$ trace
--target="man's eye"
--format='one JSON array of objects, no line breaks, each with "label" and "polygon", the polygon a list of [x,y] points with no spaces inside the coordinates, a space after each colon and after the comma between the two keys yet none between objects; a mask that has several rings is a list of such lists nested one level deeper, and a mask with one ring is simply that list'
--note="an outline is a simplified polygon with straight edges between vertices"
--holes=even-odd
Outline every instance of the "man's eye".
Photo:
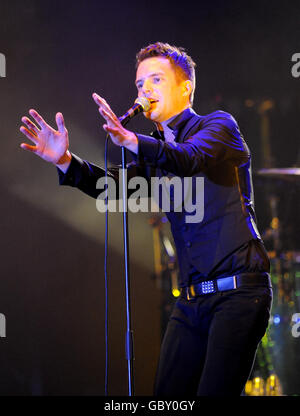
[{"label": "man's eye", "polygon": [[161,80],[161,78],[159,77],[154,77],[153,79],[154,83],[159,83]]}]

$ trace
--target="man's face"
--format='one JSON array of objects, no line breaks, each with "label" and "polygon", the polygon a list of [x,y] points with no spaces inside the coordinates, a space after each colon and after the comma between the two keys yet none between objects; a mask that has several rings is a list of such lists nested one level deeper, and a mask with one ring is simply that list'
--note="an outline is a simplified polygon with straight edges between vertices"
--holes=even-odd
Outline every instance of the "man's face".
[{"label": "man's face", "polygon": [[189,98],[187,94],[184,94],[184,81],[177,78],[174,70],[169,60],[163,57],[152,57],[146,59],[139,64],[136,75],[136,84],[138,91],[138,97],[145,97],[157,101],[151,105],[151,109],[143,115],[147,118],[158,123],[165,121],[189,107]]}]

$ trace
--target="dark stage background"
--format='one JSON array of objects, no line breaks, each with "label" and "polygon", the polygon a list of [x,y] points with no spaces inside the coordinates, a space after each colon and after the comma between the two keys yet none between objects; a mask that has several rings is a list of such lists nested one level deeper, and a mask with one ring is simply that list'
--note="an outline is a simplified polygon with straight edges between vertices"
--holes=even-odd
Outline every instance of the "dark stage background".
[{"label": "dark stage background", "polygon": [[[95,91],[105,97],[117,114],[123,114],[136,98],[135,79],[135,53],[146,44],[160,40],[185,47],[197,64],[196,72],[197,80],[194,108],[200,115],[219,109],[229,111],[238,121],[253,155],[254,172],[261,168],[300,166],[299,126],[300,112],[300,79],[292,76],[292,55],[300,52],[300,1],[197,1],[193,2],[165,1],[112,1],[0,0],[0,52],[6,57],[6,77],[0,78],[1,171],[0,240],[1,257],[0,294],[0,313],[6,317],[6,336],[0,339],[0,395],[103,395],[105,362],[104,337],[104,217],[96,211],[95,201],[75,190],[59,187],[55,168],[19,148],[23,139],[19,131],[21,117],[35,107],[53,127],[55,112],[63,112],[70,137],[70,149],[81,157],[103,165],[104,135],[97,109],[90,95]],[[135,391],[137,395],[151,395],[156,363],[160,347],[162,294],[154,279],[152,230],[148,222],[150,214],[129,214],[130,233],[132,316],[135,346]],[[119,213],[110,216],[109,259],[109,300],[110,318],[109,395],[127,395],[127,379],[124,342],[125,313],[122,240],[122,219]],[[299,226],[299,182],[266,181],[254,175],[255,197],[259,228],[265,236],[267,248],[272,251],[270,196],[275,195],[278,200],[279,219],[283,229],[281,239],[282,251],[300,251]],[[286,394],[300,394],[299,377],[294,369],[299,368],[300,340],[288,331],[284,336],[277,338],[277,360],[284,362],[278,370]],[[129,125],[132,130],[149,132],[153,126],[140,115]],[[110,163],[120,163],[120,151],[112,145],[110,149]],[[289,327],[291,313],[300,312],[300,304],[296,302],[286,313]]]}]

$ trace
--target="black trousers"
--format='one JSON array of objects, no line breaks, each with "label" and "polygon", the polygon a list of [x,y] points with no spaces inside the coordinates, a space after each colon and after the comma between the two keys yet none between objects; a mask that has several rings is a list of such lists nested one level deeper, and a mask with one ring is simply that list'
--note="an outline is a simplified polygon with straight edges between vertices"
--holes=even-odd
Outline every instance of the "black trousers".
[{"label": "black trousers", "polygon": [[272,289],[264,286],[248,286],[232,290],[199,296],[191,300],[187,300],[181,297],[177,300],[170,318],[162,344],[160,357],[156,376],[154,392],[155,396],[187,396],[191,395],[206,396],[237,396],[241,395],[252,368],[258,345],[265,332],[269,322],[272,299]]}]

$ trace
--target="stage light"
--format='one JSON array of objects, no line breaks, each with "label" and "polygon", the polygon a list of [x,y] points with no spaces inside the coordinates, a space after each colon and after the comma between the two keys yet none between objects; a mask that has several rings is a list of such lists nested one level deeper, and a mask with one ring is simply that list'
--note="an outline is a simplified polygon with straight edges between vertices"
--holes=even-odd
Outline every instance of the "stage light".
[{"label": "stage light", "polygon": [[279,379],[277,375],[275,374],[271,374],[268,378],[266,382],[266,395],[269,396],[280,396],[282,395],[282,391]]},{"label": "stage light", "polygon": [[252,389],[253,386],[251,385],[253,384],[252,381],[253,380],[249,380],[246,382],[245,389],[245,394],[247,395],[251,395]]},{"label": "stage light", "polygon": [[271,228],[275,230],[278,229],[279,225],[279,219],[276,217],[274,217],[271,222]]},{"label": "stage light", "polygon": [[263,396],[264,394],[264,380],[260,377],[255,377],[253,380],[253,385],[251,393],[251,396]]},{"label": "stage light", "polygon": [[172,293],[174,297],[179,297],[180,293],[179,289],[176,288],[172,290]]},{"label": "stage light", "polygon": [[281,320],[279,315],[277,314],[275,315],[274,316],[273,321],[274,325],[278,325],[279,324]]}]

